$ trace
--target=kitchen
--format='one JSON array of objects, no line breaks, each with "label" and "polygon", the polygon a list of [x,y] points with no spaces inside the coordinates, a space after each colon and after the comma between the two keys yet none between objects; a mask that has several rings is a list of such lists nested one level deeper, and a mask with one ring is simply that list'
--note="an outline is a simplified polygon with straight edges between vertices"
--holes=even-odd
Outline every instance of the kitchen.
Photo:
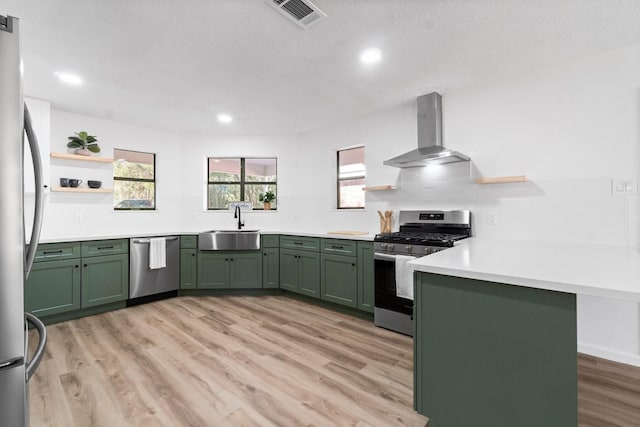
[{"label": "kitchen", "polygon": [[[260,126],[248,123],[238,132],[215,123],[215,114],[227,104],[257,98],[258,82],[236,87],[236,95],[219,96],[220,100],[176,99],[174,111],[159,108],[169,101],[154,98],[154,69],[169,59],[159,43],[148,48],[150,34],[165,33],[157,28],[148,29],[143,40],[135,38],[134,22],[124,20],[122,33],[109,28],[121,16],[77,4],[78,11],[117,43],[132,38],[138,42],[127,53],[127,66],[109,64],[115,49],[90,39],[76,49],[83,56],[84,78],[120,99],[131,99],[131,106],[119,105],[104,94],[80,105],[89,87],[62,88],[50,73],[61,66],[80,67],[63,48],[91,35],[40,32],[30,20],[42,25],[49,18],[72,13],[49,5],[24,5],[9,1],[6,13],[22,18],[23,44],[25,52],[25,95],[50,103],[50,151],[64,151],[68,135],[85,129],[98,136],[104,153],[117,148],[157,153],[157,210],[150,212],[113,212],[111,196],[49,193],[42,238],[49,241],[88,237],[99,238],[126,234],[185,233],[236,226],[231,212],[209,212],[203,209],[204,177],[203,159],[209,156],[230,157],[246,155],[278,158],[278,210],[270,212],[250,212],[243,216],[248,228],[325,233],[333,229],[355,229],[375,233],[379,227],[377,211],[406,209],[470,209],[473,214],[473,236],[492,239],[590,244],[596,249],[610,245],[637,248],[640,244],[640,202],[637,192],[640,159],[638,118],[640,53],[636,3],[591,2],[587,12],[579,1],[551,14],[559,20],[543,31],[518,14],[509,17],[502,2],[493,3],[492,16],[512,31],[539,35],[522,41],[524,48],[508,44],[498,33],[487,33],[473,45],[458,21],[450,18],[446,52],[432,47],[430,64],[411,63],[409,76],[358,67],[356,55],[368,39],[351,34],[347,46],[354,51],[354,63],[317,64],[314,52],[304,52],[313,66],[322,67],[314,75],[329,75],[328,82],[363,104],[378,102],[375,109],[363,108],[344,121],[319,98],[292,119],[274,116],[266,107],[260,114],[238,112],[233,127],[260,116]],[[637,303],[578,295],[578,351],[640,367],[640,309]],[[398,169],[382,165],[385,160],[416,147],[416,96],[436,90],[443,94],[444,145],[467,154],[473,161],[436,168]],[[366,210],[343,211],[335,209],[335,150],[364,144],[368,186],[393,185],[395,190],[366,193]],[[269,16],[269,30],[302,38],[303,45],[332,21],[337,2],[317,3],[330,17],[303,31],[257,1],[247,19]],[[105,166],[81,168],[51,159],[49,183],[73,171],[81,179],[96,178],[108,183],[111,170]],[[445,18],[451,10],[430,10],[411,2],[396,6],[417,34],[439,24],[434,19],[416,23],[407,17],[412,7]],[[527,175],[525,183],[477,185],[474,178]],[[221,57],[232,71],[245,75],[247,46],[241,44],[242,59]],[[375,8],[368,17],[393,34],[393,24],[382,21],[384,12]],[[185,57],[166,71],[169,76],[191,70]],[[212,119],[177,122],[196,108]],[[539,16],[555,7],[543,1],[538,9],[519,12],[523,15]],[[628,180],[636,183],[629,193],[615,194],[616,183]],[[197,24],[195,9],[169,10]],[[219,65],[210,64],[212,80],[229,78]],[[232,6],[226,3],[208,17],[219,22]],[[130,66],[142,75],[141,80],[132,81],[121,72]],[[286,82],[275,79],[267,82],[271,92],[282,90]],[[383,49],[390,59],[379,64],[391,67],[397,53]],[[254,26],[246,41],[263,36]],[[281,45],[274,42],[265,54],[274,54]],[[339,73],[352,75],[350,81],[336,80]],[[386,95],[379,92],[379,82],[390,87]],[[99,12],[113,20],[100,25]],[[465,3],[469,15],[482,12]],[[144,104],[132,95],[143,91]],[[461,57],[471,61],[455,68]],[[406,87],[396,86],[398,80],[408,81]],[[188,49],[179,55],[198,55]],[[110,82],[108,69],[117,77]],[[42,66],[36,54],[47,60]],[[149,61],[141,66],[138,56]]]}]

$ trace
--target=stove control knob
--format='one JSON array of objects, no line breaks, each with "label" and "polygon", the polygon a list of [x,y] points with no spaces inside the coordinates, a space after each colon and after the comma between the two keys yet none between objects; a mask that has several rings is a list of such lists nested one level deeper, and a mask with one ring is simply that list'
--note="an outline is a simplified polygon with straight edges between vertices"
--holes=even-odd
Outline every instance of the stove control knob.
[{"label": "stove control knob", "polygon": [[387,244],[387,250],[392,251],[394,250],[394,244]]},{"label": "stove control knob", "polygon": [[411,245],[407,245],[406,244],[405,249],[407,253],[411,253],[413,248]]}]

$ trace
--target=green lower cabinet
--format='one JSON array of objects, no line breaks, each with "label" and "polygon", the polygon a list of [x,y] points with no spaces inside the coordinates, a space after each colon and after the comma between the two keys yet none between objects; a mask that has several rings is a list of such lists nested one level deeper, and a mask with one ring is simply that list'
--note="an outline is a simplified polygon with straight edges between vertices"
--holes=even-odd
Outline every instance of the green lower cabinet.
[{"label": "green lower cabinet", "polygon": [[280,288],[318,298],[320,297],[320,254],[316,252],[287,249],[280,249]]},{"label": "green lower cabinet", "polygon": [[267,247],[262,250],[263,255],[262,262],[262,288],[278,288],[280,280],[279,269],[279,248]]},{"label": "green lower cabinet", "polygon": [[358,287],[357,261],[356,257],[345,256],[326,254],[321,254],[321,299],[350,307],[357,307],[357,285]]},{"label": "green lower cabinet", "polygon": [[197,249],[180,249],[180,289],[195,289],[197,285]]},{"label": "green lower cabinet", "polygon": [[429,417],[429,427],[466,426],[472,425],[497,427],[523,426],[577,426],[577,361],[576,296],[572,294],[428,273],[418,273],[416,277],[414,319],[415,325],[414,348],[414,406],[417,412]]},{"label": "green lower cabinet", "polygon": [[228,257],[225,253],[219,252],[200,252],[197,257],[198,271],[198,277],[197,288],[206,289],[222,289],[227,288],[227,266],[226,266]]},{"label": "green lower cabinet", "polygon": [[198,254],[197,269],[198,280],[197,287],[201,289],[253,289],[262,287],[262,253],[258,251],[245,252],[241,251],[235,251],[233,252],[201,252]]},{"label": "green lower cabinet", "polygon": [[301,251],[298,256],[299,270],[299,292],[306,295],[320,298],[320,253],[306,252]]},{"label": "green lower cabinet", "polygon": [[280,288],[283,289],[294,292],[299,292],[299,278],[298,255],[298,251],[287,249],[280,249]]},{"label": "green lower cabinet", "polygon": [[361,310],[373,313],[374,309],[374,299],[375,295],[374,284],[374,252],[373,243],[367,242],[357,242],[358,282],[358,303],[357,308]]},{"label": "green lower cabinet", "polygon": [[78,309],[81,307],[81,280],[80,259],[65,260],[34,263],[31,273],[24,286],[25,298],[25,311],[30,312],[37,316],[42,317]]},{"label": "green lower cabinet", "polygon": [[237,252],[230,253],[228,264],[228,287],[232,289],[249,289],[262,288],[262,255],[260,251],[247,253]]},{"label": "green lower cabinet", "polygon": [[128,281],[129,269],[129,264],[128,255],[109,255],[107,256],[100,256],[82,259],[82,306],[83,308],[127,300],[129,293],[129,285]]}]

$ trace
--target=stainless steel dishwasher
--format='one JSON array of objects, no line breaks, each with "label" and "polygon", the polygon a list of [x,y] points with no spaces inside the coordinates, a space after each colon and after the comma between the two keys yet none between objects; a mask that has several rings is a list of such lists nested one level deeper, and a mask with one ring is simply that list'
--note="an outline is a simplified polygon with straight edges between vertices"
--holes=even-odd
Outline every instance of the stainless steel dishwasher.
[{"label": "stainless steel dishwasher", "polygon": [[177,292],[179,284],[180,240],[178,236],[162,236],[166,241],[166,267],[157,269],[149,269],[149,262],[150,238],[134,238],[130,239],[130,265],[129,298],[134,299],[144,297],[148,297],[169,292]]}]

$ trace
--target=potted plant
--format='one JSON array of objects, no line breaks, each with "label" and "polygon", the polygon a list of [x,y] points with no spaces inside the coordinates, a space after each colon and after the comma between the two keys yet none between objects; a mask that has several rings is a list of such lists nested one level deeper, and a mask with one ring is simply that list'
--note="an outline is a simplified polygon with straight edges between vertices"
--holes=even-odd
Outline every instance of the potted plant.
[{"label": "potted plant", "polygon": [[275,199],[275,193],[272,191],[267,191],[264,193],[260,193],[259,196],[259,201],[263,202],[264,204],[264,210],[270,210],[271,208],[271,204]]},{"label": "potted plant", "polygon": [[75,148],[75,154],[89,156],[91,152],[96,153],[100,153],[100,148],[98,145],[96,136],[89,135],[86,131],[82,131],[77,133],[73,136],[68,137],[69,141],[67,145],[70,148]]}]

